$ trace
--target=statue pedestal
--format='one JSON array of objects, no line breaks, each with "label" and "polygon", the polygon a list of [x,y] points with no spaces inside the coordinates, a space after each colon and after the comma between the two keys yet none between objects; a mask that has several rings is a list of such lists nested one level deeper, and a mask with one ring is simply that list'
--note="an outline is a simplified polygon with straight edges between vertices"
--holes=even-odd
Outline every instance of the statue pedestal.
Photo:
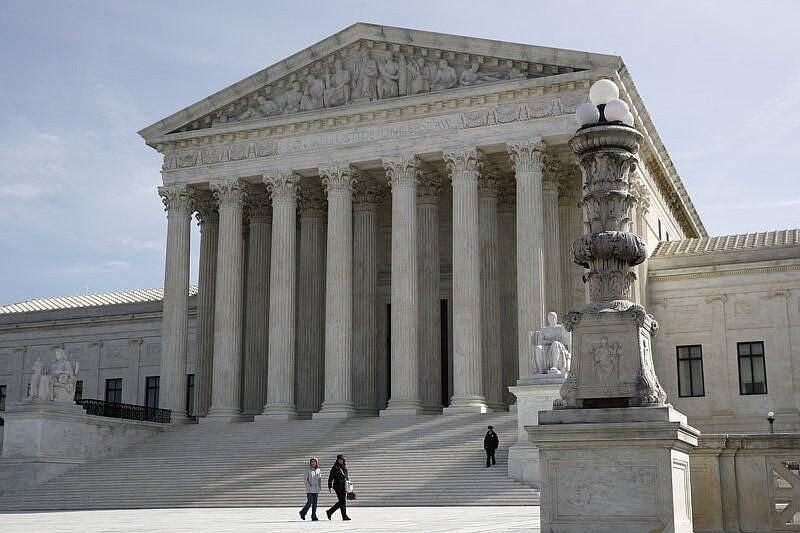
[{"label": "statue pedestal", "polygon": [[602,409],[573,409],[539,412],[539,425],[525,427],[532,441],[539,449],[541,473],[541,532],[578,533],[590,529],[595,532],[618,533],[650,531],[671,532],[692,532],[692,519],[689,453],[697,444],[700,432],[688,425],[683,414],[666,405],[661,407],[637,407]]},{"label": "statue pedestal", "polygon": [[538,416],[540,411],[552,409],[553,401],[559,397],[559,390],[565,379],[565,374],[536,374],[536,375],[518,380],[518,385],[507,389],[517,397],[516,407],[518,426],[518,434],[516,443],[509,448],[508,465],[508,476],[533,488],[539,488],[540,484],[539,459],[539,451],[529,440],[525,427],[538,424]]}]

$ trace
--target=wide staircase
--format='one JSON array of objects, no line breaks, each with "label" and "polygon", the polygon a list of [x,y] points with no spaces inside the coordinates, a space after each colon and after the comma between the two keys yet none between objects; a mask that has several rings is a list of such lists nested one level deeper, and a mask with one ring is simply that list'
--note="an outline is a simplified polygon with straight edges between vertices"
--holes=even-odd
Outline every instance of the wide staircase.
[{"label": "wide staircase", "polygon": [[[132,446],[119,455],[86,463],[30,490],[0,495],[0,511],[196,507],[299,507],[305,500],[302,472],[310,456],[318,456],[323,474],[323,488],[319,504],[324,508],[335,503],[335,495],[328,495],[325,484],[336,454],[344,453],[358,499],[351,505],[372,506],[539,505],[539,493],[507,477],[508,448],[516,439],[516,417],[512,413],[477,415],[360,418],[343,421],[317,420],[230,424],[206,424],[177,426],[154,438]],[[487,424],[493,424],[500,438],[496,467],[486,468],[482,443]]]}]

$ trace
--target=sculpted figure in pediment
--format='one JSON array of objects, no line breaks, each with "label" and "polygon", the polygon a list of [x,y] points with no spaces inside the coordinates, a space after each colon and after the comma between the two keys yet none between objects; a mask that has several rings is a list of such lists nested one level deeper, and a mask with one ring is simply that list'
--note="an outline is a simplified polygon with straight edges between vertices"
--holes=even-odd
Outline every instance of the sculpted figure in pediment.
[{"label": "sculpted figure in pediment", "polygon": [[239,115],[236,120],[240,121],[271,116],[278,114],[280,111],[277,105],[272,100],[260,95],[256,97],[256,101],[246,108],[244,112]]},{"label": "sculpted figure in pediment", "polygon": [[294,81],[289,89],[284,93],[282,110],[283,114],[298,113],[300,109],[301,102],[303,95],[300,90],[300,82]]},{"label": "sculpted figure in pediment", "polygon": [[426,74],[425,59],[421,57],[414,60],[409,61],[407,66],[409,90],[408,94],[411,95],[427,92],[430,90],[430,86],[429,79]]},{"label": "sculpted figure in pediment", "polygon": [[324,101],[325,107],[333,107],[346,104],[350,102],[351,90],[350,91],[351,75],[350,71],[343,67],[341,60],[337,59],[334,63],[334,72],[326,75],[326,88],[324,94]]},{"label": "sculpted figure in pediment", "polygon": [[363,50],[360,62],[356,65],[356,78],[354,90],[354,99],[364,99],[375,100],[377,97],[377,82],[378,71],[377,62],[370,58],[368,50]]},{"label": "sculpted figure in pediment", "polygon": [[325,105],[323,100],[325,89],[325,85],[323,81],[310,74],[306,77],[306,85],[301,99],[300,108],[303,111],[320,109]]},{"label": "sculpted figure in pediment", "polygon": [[400,71],[399,64],[394,59],[392,53],[387,51],[384,54],[380,63],[378,63],[379,77],[377,84],[377,94],[379,99],[392,98],[398,96],[399,92],[398,86],[400,75]]},{"label": "sculpted figure in pediment", "polygon": [[459,84],[462,86],[469,86],[477,84],[480,80],[480,77],[478,73],[479,65],[478,61],[473,61],[470,68],[464,70],[461,74],[459,78]]},{"label": "sculpted figure in pediment", "polygon": [[509,78],[507,78],[511,80],[518,79],[523,79],[527,78],[527,73],[524,71],[520,69],[515,66],[514,66],[510,69],[509,74]]},{"label": "sculpted figure in pediment", "polygon": [[458,84],[458,76],[455,69],[451,67],[446,59],[441,59],[431,82],[431,90],[439,90],[448,89],[454,87]]}]

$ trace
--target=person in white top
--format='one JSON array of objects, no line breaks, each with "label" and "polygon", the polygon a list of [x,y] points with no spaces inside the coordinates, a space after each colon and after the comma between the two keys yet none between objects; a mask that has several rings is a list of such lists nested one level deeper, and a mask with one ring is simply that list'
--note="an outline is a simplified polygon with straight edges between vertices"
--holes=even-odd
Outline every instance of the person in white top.
[{"label": "person in white top", "polygon": [[307,513],[310,507],[312,511],[311,521],[319,520],[316,515],[318,495],[321,490],[321,471],[318,467],[318,462],[317,458],[313,457],[309,461],[309,466],[305,468],[304,478],[304,482],[307,499],[305,506],[299,512],[301,519],[305,520]]}]

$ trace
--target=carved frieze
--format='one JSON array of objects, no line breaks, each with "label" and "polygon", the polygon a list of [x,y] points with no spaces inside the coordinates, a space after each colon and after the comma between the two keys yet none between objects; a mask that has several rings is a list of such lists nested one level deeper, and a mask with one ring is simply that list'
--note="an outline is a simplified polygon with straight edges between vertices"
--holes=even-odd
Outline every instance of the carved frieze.
[{"label": "carved frieze", "polygon": [[[274,81],[254,92],[230,103],[175,131],[191,131],[215,127],[219,125],[374,101],[496,82],[540,77],[579,70],[567,66],[547,65],[425,48],[360,41],[299,70]],[[512,121],[520,109],[500,110],[499,120]]]}]

